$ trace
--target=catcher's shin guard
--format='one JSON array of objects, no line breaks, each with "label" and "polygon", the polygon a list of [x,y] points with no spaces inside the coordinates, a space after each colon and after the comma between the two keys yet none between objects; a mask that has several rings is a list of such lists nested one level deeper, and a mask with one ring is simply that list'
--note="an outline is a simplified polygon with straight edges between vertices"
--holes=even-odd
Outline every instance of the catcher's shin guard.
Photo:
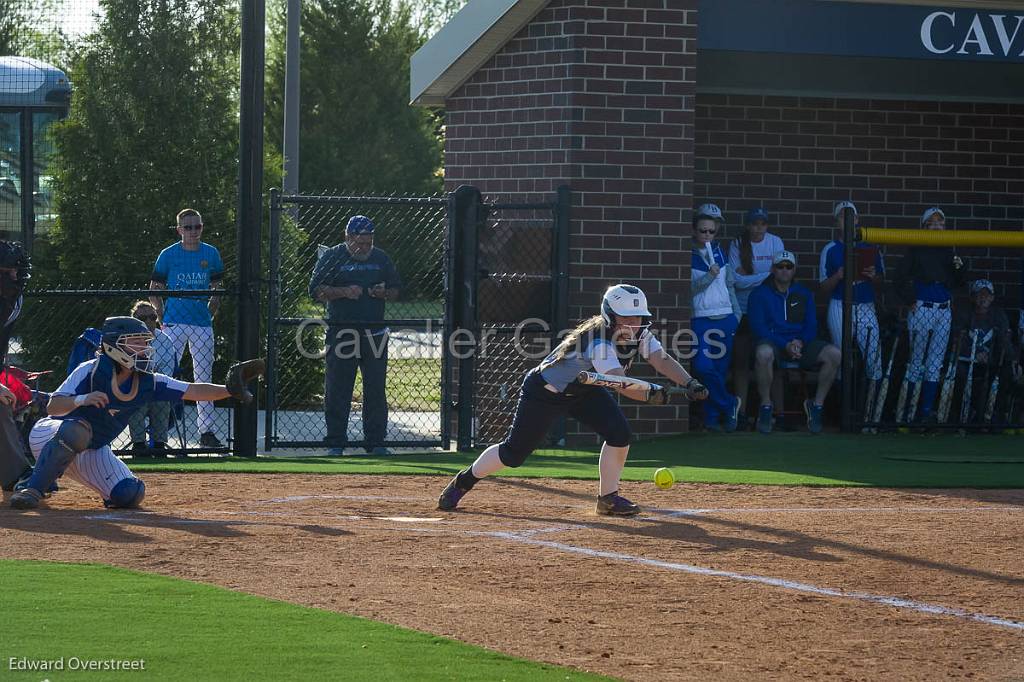
[{"label": "catcher's shin guard", "polygon": [[[44,492],[49,490],[71,463],[76,455],[87,448],[92,437],[92,430],[87,422],[75,420],[66,420],[61,424],[53,438],[48,441],[41,451],[31,475],[17,495],[24,493],[28,494],[35,493],[40,500]],[[12,507],[15,500],[12,496]]]}]

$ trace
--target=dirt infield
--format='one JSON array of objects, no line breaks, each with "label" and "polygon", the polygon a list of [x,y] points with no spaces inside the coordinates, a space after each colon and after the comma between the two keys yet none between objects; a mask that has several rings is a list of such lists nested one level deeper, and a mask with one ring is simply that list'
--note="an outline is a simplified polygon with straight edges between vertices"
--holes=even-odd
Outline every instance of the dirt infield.
[{"label": "dirt infield", "polygon": [[105,563],[206,582],[315,607],[352,613],[451,637],[507,653],[631,679],[934,679],[938,677],[1017,680],[1024,676],[1024,491],[835,489],[683,485],[661,492],[649,484],[627,484],[623,492],[649,507],[635,519],[610,519],[593,515],[593,482],[500,479],[484,481],[464,501],[464,512],[437,513],[433,506],[444,479],[429,477],[177,474],[149,474],[145,512],[108,512],[82,487],[71,483],[37,513],[0,508],[0,557]]}]

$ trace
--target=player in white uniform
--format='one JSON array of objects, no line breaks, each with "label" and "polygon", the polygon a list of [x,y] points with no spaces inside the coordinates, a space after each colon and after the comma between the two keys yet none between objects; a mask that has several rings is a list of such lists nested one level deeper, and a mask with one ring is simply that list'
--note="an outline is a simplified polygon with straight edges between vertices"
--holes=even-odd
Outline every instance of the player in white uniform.
[{"label": "player in white uniform", "polygon": [[[853,336],[864,360],[868,380],[877,381],[882,375],[880,344],[880,333],[875,304],[875,288],[884,273],[884,264],[881,253],[875,246],[859,241],[855,246],[860,263],[860,251],[866,252],[872,261],[858,275],[853,287],[852,319]],[[843,321],[845,245],[841,238],[827,244],[821,254],[819,266],[820,293],[830,297],[827,313],[827,320],[833,344],[839,348],[843,347],[842,331]],[[837,229],[842,230],[843,210],[848,208],[853,210],[856,222],[859,226],[859,215],[853,202],[842,201],[835,204],[834,215]]]},{"label": "player in white uniform", "polygon": [[[603,440],[599,463],[600,478],[597,513],[603,515],[631,516],[640,512],[639,506],[619,494],[619,481],[628,454],[631,435],[630,426],[619,406],[606,388],[576,383],[579,371],[595,371],[607,374],[625,375],[638,353],[659,372],[686,388],[691,397],[704,400],[708,391],[667,353],[648,329],[650,316],[644,292],[634,286],[621,284],[609,288],[602,299],[601,314],[584,321],[536,368],[526,374],[510,432],[502,443],[488,447],[471,466],[457,474],[441,493],[438,503],[439,510],[452,511],[479,480],[506,467],[519,467],[543,441],[551,425],[561,416],[570,415],[598,433]],[[637,397],[630,389],[615,389],[626,397]],[[659,405],[667,399],[662,393]]]},{"label": "player in white uniform", "polygon": [[95,491],[108,508],[137,508],[145,496],[145,486],[111,450],[110,443],[122,432],[136,409],[154,400],[214,401],[233,396],[244,399],[242,393],[222,385],[182,382],[166,376],[149,372],[152,336],[143,321],[128,317],[111,317],[103,324],[101,349],[96,358],[80,364],[51,396],[47,406],[48,417],[38,420],[28,438],[37,461],[30,477],[19,485],[9,503],[16,509],[35,509],[56,479],[65,474]]}]

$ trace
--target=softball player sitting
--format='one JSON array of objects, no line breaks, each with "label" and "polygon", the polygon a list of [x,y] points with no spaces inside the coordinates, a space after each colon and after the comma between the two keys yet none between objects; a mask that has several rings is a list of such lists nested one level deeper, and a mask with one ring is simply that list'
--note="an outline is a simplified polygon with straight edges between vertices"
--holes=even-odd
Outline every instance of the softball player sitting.
[{"label": "softball player sitting", "polygon": [[[506,467],[519,467],[543,441],[551,425],[562,416],[569,414],[604,438],[599,461],[600,482],[596,508],[599,515],[638,515],[640,507],[619,494],[619,481],[629,450],[631,431],[623,412],[608,390],[602,387],[578,384],[575,380],[580,371],[595,371],[608,374],[625,375],[638,354],[660,373],[687,389],[689,397],[702,400],[707,397],[707,390],[667,353],[649,330],[650,313],[644,293],[635,286],[620,284],[607,289],[601,303],[601,314],[586,320],[573,330],[541,364],[526,374],[510,431],[503,443],[488,447],[470,467],[457,474],[440,494],[438,509],[452,511],[479,480]],[[649,400],[657,404],[665,404],[667,393],[655,393]],[[621,394],[632,398],[630,389],[615,389]]]},{"label": "softball player sitting", "polygon": [[48,417],[41,418],[30,431],[29,442],[37,461],[30,477],[18,486],[10,501],[12,508],[35,509],[56,480],[64,474],[94,490],[108,508],[137,508],[145,496],[145,486],[111,450],[110,443],[121,433],[136,410],[150,402],[179,400],[214,401],[232,396],[247,403],[252,397],[244,387],[248,372],[263,365],[259,360],[233,366],[229,373],[228,386],[203,383],[185,383],[149,370],[152,335],[142,321],[131,317],[110,317],[103,324],[101,348],[96,358],[80,364],[51,396],[47,406]]}]

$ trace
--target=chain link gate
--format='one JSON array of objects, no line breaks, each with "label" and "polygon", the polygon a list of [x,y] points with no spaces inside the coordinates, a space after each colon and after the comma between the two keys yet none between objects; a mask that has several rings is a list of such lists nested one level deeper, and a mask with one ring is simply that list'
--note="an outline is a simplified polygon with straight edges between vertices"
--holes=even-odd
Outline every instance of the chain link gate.
[{"label": "chain link gate", "polygon": [[[445,312],[447,285],[445,274],[449,197],[380,197],[283,195],[271,190],[270,280],[269,285],[267,403],[264,427],[265,449],[285,447],[449,447],[447,363],[441,342],[449,329]],[[384,334],[377,319],[355,319],[330,322],[323,303],[314,299],[309,291],[312,273],[326,250],[344,242],[347,220],[354,215],[367,215],[375,225],[374,246],[389,255],[402,282],[397,300],[385,302]],[[344,336],[365,335],[377,364],[361,364],[351,395],[328,398],[326,342],[329,329],[336,342]],[[364,386],[370,389],[372,402],[377,405],[373,373],[383,370],[386,407],[367,412],[371,420],[384,418],[384,438],[365,436],[363,429]],[[340,399],[351,408],[344,436],[328,438],[326,409],[337,410]],[[372,376],[369,385],[359,380],[367,366]],[[333,349],[340,359],[345,352],[340,344]]]},{"label": "chain link gate", "polygon": [[[463,187],[455,192],[456,230],[452,235],[458,242],[452,250],[457,256],[453,278],[460,285],[453,292],[453,319],[464,338],[451,341],[458,364],[458,448],[462,450],[503,440],[511,423],[524,374],[546,356],[567,324],[568,296],[568,232],[572,191],[563,186],[552,201],[531,203],[487,202],[475,188]],[[552,431],[552,442],[564,438],[564,425]]]}]

